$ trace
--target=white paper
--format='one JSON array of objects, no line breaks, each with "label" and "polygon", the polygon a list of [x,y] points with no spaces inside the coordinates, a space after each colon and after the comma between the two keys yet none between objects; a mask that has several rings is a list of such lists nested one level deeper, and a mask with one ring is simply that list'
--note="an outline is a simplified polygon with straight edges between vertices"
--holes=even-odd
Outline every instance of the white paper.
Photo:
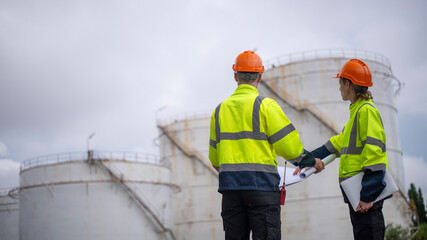
[{"label": "white paper", "polygon": [[[302,181],[307,178],[317,170],[313,167],[311,167],[307,169],[303,169],[300,173],[294,176],[293,173],[294,172],[296,168],[287,166],[286,170],[286,174],[285,185],[286,186],[292,185]],[[335,160],[336,156],[335,154],[331,154],[328,156],[321,160],[324,162],[325,166],[327,165],[334,160]],[[284,167],[282,166],[278,166],[278,171],[281,179],[280,180],[279,186],[283,186],[284,172]]]},{"label": "white paper", "polygon": [[[286,168],[286,176],[285,185],[288,186],[299,182],[303,180],[305,179],[301,177],[300,174],[294,176],[293,173],[294,172],[296,168],[287,166],[289,167]],[[282,166],[278,166],[278,170],[280,177],[280,182],[279,184],[280,188],[283,184],[284,174],[284,167]]]},{"label": "white paper", "polygon": [[[361,184],[364,173],[362,172],[352,177],[341,182],[341,185],[350,203],[355,211],[360,201],[360,192],[362,188]],[[386,182],[386,187],[374,202],[376,202],[398,191],[398,188],[391,175],[388,169],[387,168],[384,180],[385,184]]]}]

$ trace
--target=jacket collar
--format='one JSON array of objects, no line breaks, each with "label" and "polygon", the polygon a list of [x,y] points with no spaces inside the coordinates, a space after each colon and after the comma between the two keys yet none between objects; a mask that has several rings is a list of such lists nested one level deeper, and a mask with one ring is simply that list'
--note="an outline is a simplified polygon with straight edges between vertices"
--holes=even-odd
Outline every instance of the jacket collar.
[{"label": "jacket collar", "polygon": [[371,103],[371,104],[373,103],[372,99],[367,100],[360,98],[358,100],[349,106],[350,112],[354,111],[358,109],[359,109],[359,107],[365,103]]},{"label": "jacket collar", "polygon": [[259,93],[257,89],[257,88],[254,87],[248,84],[240,84],[235,91],[234,94],[248,93],[252,94],[259,95]]}]

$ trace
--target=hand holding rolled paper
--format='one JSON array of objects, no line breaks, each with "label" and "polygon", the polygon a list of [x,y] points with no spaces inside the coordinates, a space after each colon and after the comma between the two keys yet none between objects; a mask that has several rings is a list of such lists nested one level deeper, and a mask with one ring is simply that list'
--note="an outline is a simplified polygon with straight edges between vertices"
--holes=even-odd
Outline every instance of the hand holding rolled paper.
[{"label": "hand holding rolled paper", "polygon": [[[285,185],[287,186],[292,185],[301,181],[302,181],[307,178],[312,174],[317,172],[319,170],[314,167],[307,168],[303,169],[287,167],[286,170],[286,174]],[[320,161],[323,162],[322,163],[321,163],[316,162],[316,165],[317,163],[320,169],[321,167],[320,165],[323,163],[324,165],[325,166],[332,162],[336,158],[336,154],[331,154]],[[281,178],[279,185],[279,186],[283,186],[284,172],[284,167],[280,166],[277,168]],[[294,172],[296,172],[295,176]]]}]

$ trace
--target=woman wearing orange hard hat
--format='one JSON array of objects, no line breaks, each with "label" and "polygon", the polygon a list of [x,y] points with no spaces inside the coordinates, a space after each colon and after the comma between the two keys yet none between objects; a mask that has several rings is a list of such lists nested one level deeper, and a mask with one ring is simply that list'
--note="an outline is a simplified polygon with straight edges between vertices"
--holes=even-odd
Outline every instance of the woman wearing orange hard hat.
[{"label": "woman wearing orange hard hat", "polygon": [[374,104],[372,94],[367,88],[373,86],[371,71],[367,64],[360,60],[356,59],[352,59],[345,63],[335,78],[339,78],[341,96],[344,101],[350,101],[350,117],[343,130],[340,134],[332,137],[322,146],[311,152],[314,157],[323,158],[333,153],[340,157],[339,176],[339,181],[341,182],[357,174],[363,172],[362,187],[360,194],[360,201],[355,210],[352,208],[344,191],[342,191],[345,203],[348,203],[353,232],[354,239],[360,240],[373,239],[384,239],[385,228],[382,210],[384,199],[374,202],[384,189],[386,185],[384,181],[385,173],[388,166],[388,160],[386,150],[386,138],[384,129],[380,115]]}]

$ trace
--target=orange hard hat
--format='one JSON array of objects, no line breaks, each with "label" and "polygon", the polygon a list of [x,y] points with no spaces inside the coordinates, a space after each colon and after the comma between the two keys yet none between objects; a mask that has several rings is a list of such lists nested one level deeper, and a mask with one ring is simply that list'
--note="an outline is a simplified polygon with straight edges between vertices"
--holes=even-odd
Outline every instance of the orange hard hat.
[{"label": "orange hard hat", "polygon": [[369,68],[363,61],[356,59],[351,59],[351,60],[345,63],[335,78],[345,78],[350,80],[353,84],[361,86],[369,87],[373,86],[372,77],[371,72]]},{"label": "orange hard hat", "polygon": [[261,58],[254,52],[249,50],[238,55],[235,61],[235,64],[233,64],[233,70],[236,72],[255,72],[262,73],[264,70],[264,65],[263,67]]}]

